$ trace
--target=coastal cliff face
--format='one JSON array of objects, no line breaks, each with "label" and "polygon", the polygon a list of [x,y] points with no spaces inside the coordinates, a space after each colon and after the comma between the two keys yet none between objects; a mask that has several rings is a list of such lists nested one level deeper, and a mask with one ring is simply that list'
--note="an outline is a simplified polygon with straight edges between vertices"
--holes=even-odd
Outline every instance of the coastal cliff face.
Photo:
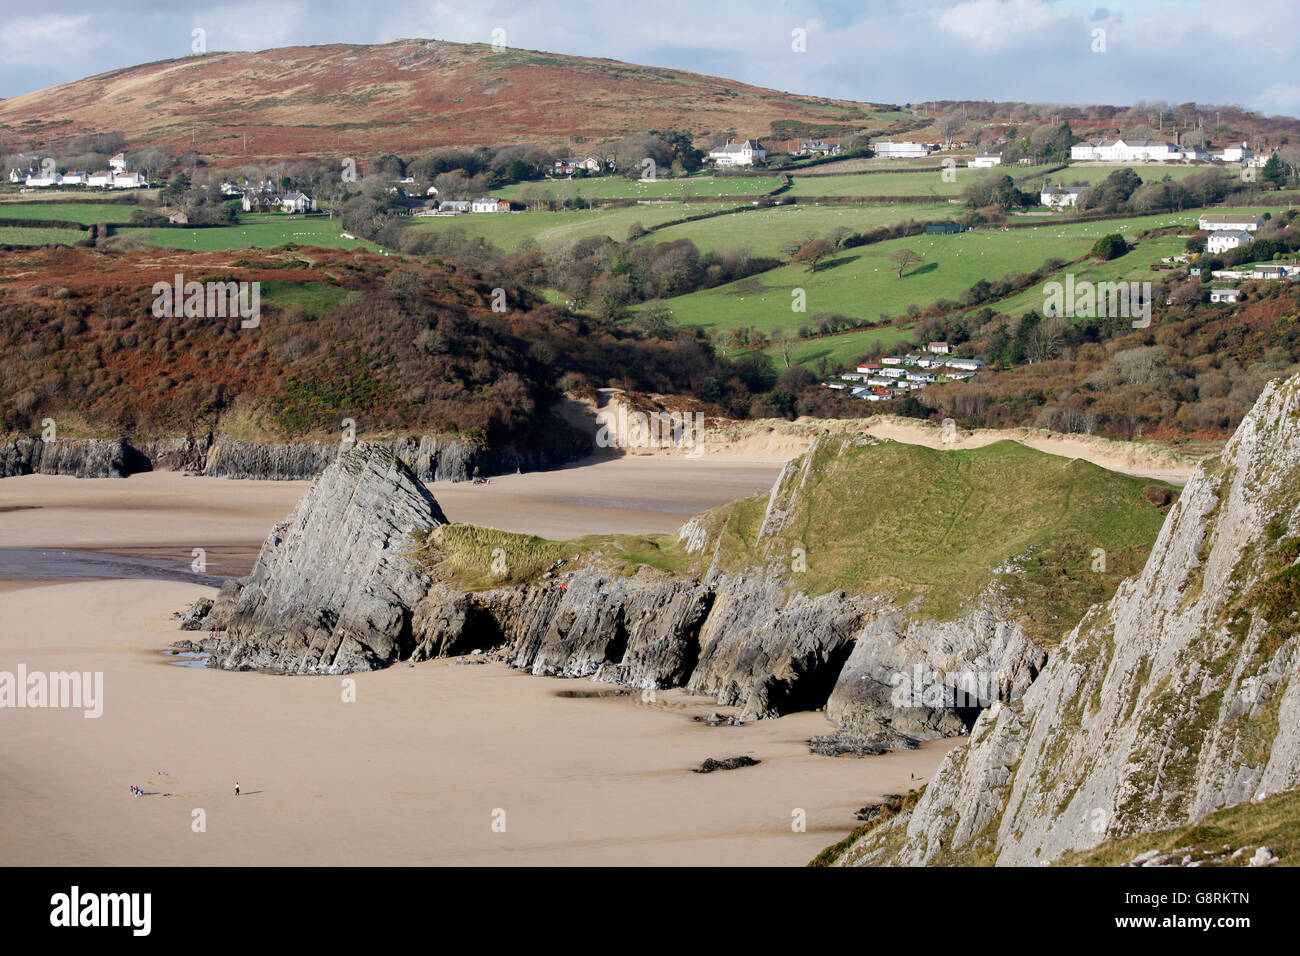
[{"label": "coastal cliff face", "polygon": [[0,447],[0,478],[29,474],[57,475],[79,477],[124,477],[130,473],[130,455],[127,444],[119,439],[57,439],[47,442],[37,438],[22,438]]},{"label": "coastal cliff face", "polygon": [[[449,524],[416,473],[387,447],[363,444],[328,465],[282,530],[270,536],[250,576],[225,585],[211,607],[195,608],[186,627],[219,632],[196,645],[212,654],[212,666],[289,673],[341,673],[485,650],[534,675],[589,678],[646,690],[679,687],[738,708],[743,719],[769,718],[800,710],[823,709],[837,729],[818,749],[860,753],[964,733],[984,706],[1018,700],[1043,665],[1047,652],[1020,627],[1015,603],[991,585],[961,613],[945,618],[914,614],[891,594],[808,587],[790,573],[790,536],[803,524],[814,483],[852,481],[859,467],[848,452],[885,456],[882,467],[893,469],[898,455],[921,454],[858,436],[835,436],[789,465],[767,498],[726,506],[687,522],[675,540],[658,541],[654,560],[628,560],[645,539],[601,538],[578,546]],[[460,532],[498,536],[467,550]],[[504,572],[508,560],[536,565],[516,578]],[[502,559],[501,577],[486,571],[490,552]],[[459,574],[467,564],[476,570],[473,583]],[[1053,459],[1047,467],[1061,471],[1070,465]],[[748,514],[757,533],[746,538]]]},{"label": "coastal cliff face", "polygon": [[[268,480],[308,480],[322,473],[345,449],[338,442],[271,442],[241,441],[224,434],[209,437],[162,439],[132,444],[122,439],[57,439],[21,438],[0,446],[0,478],[31,474],[62,475],[83,478],[118,478],[151,470],[192,472],[210,477]],[[529,449],[481,449],[462,441],[423,436],[375,442],[406,462],[421,481],[466,481],[477,475],[487,476],[554,467],[590,454],[590,439],[570,428],[557,426],[553,433]]]},{"label": "coastal cliff face", "polygon": [[925,865],[960,863],[1035,864],[1121,838],[1193,823],[1222,808],[1256,802],[1300,784],[1300,519],[1300,378],[1270,383],[1217,462],[1199,470],[1173,508],[1141,574],[1123,583],[1108,605],[1095,607],[1060,646],[1037,679],[1018,700],[996,702],[978,717],[969,744],[952,751],[913,809],[865,835],[842,856],[840,863]]}]

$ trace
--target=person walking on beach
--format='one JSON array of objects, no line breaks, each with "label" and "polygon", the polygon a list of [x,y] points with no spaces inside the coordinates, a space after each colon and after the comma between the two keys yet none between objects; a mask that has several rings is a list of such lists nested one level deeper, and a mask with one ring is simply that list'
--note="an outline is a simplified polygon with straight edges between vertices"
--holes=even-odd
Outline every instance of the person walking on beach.
[{"label": "person walking on beach", "polygon": [[236,796],[240,795],[240,786],[238,782],[235,782],[234,790]]}]

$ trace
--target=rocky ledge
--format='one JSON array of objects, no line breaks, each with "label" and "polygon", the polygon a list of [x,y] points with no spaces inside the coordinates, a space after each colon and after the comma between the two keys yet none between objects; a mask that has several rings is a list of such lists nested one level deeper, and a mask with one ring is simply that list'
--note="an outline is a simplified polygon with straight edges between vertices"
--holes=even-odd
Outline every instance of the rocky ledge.
[{"label": "rocky ledge", "polygon": [[[213,477],[270,480],[306,480],[322,473],[348,446],[326,441],[272,442],[242,441],[223,434],[196,437],[182,437],[133,443],[123,439],[20,438],[0,445],[0,478],[32,474],[58,475],[82,478],[117,478],[148,471],[182,471]],[[591,452],[591,438],[557,420],[553,428],[527,448],[484,449],[463,441],[427,435],[377,442],[405,462],[421,481],[466,481],[478,475],[488,476],[556,467],[578,459]]]}]

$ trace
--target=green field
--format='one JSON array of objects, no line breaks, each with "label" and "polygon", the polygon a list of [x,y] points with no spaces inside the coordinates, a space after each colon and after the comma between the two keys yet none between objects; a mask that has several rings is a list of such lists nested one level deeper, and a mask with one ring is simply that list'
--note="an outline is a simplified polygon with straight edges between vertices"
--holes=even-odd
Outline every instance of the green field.
[{"label": "green field", "polygon": [[91,224],[105,222],[129,222],[132,211],[145,208],[134,204],[99,202],[75,203],[36,203],[0,203],[0,220],[17,219],[60,221]]},{"label": "green field", "polygon": [[995,174],[1008,173],[1016,179],[1046,167],[1014,167],[1006,169],[970,169],[960,166],[951,171],[950,182],[945,180],[944,171],[892,172],[854,175],[806,176],[794,175],[792,187],[781,195],[838,197],[867,196],[957,196],[969,185]]},{"label": "green field", "polygon": [[[798,326],[807,316],[792,312],[792,289],[806,290],[806,313],[835,312],[875,320],[880,314],[899,315],[910,305],[925,306],[941,298],[955,299],[979,279],[996,279],[1011,271],[1030,272],[1052,257],[1069,261],[1085,255],[1097,237],[1112,231],[1131,236],[1140,229],[1179,224],[1194,225],[1199,213],[1189,212],[1082,224],[1048,220],[1038,227],[1019,229],[989,229],[948,236],[917,236],[846,250],[811,273],[803,266],[788,265],[723,286],[674,298],[666,302],[680,324],[710,328],[755,327],[765,330]],[[903,247],[921,253],[925,258],[900,280],[889,256]]]},{"label": "green field", "polygon": [[606,235],[619,241],[626,240],[629,226],[639,222],[646,227],[706,211],[711,208],[705,204],[671,204],[553,212],[535,211],[513,214],[468,214],[451,217],[412,217],[407,228],[438,232],[458,231],[467,236],[483,238],[508,251],[512,251],[524,239],[533,238],[541,246],[593,235]]},{"label": "green field", "polygon": [[57,228],[0,226],[0,244],[41,246],[42,245],[70,245],[87,237],[87,232],[77,229],[65,229]]},{"label": "green field", "polygon": [[1101,182],[1118,169],[1131,168],[1145,183],[1161,181],[1167,176],[1176,181],[1198,172],[1223,168],[1215,166],[1194,166],[1169,163],[1160,164],[1105,166],[1072,165],[1067,169],[1052,173],[1048,178],[1052,184],[1093,183]]},{"label": "green field", "polygon": [[781,184],[780,176],[721,176],[699,175],[681,179],[661,178],[654,182],[644,183],[615,176],[545,182],[529,182],[513,184],[493,191],[494,196],[522,201],[539,200],[589,199],[704,199],[725,196],[760,196],[777,189]]},{"label": "green field", "polygon": [[[861,330],[793,342],[790,349],[790,361],[792,365],[802,364],[814,369],[823,357],[832,370],[838,369],[868,354],[873,344],[880,341],[888,351],[905,343],[910,339],[913,325],[909,323],[901,326]],[[784,361],[779,348],[770,347],[762,351],[777,369],[784,368]],[[785,330],[793,334],[799,325],[793,323]],[[733,350],[729,355],[735,359],[744,352]]]},{"label": "green field", "polygon": [[167,248],[188,249],[199,251],[220,251],[242,248],[270,248],[288,243],[329,248],[376,248],[373,244],[363,240],[350,240],[341,237],[342,227],[340,219],[285,219],[279,221],[273,220],[240,223],[236,225],[198,229],[119,229],[118,234],[144,233],[153,245]]},{"label": "green field", "polygon": [[782,244],[811,233],[821,236],[839,227],[862,231],[909,220],[928,221],[958,217],[966,211],[963,207],[943,202],[932,204],[873,205],[799,205],[777,206],[668,227],[644,238],[645,242],[663,242],[689,237],[703,250],[747,245],[760,255],[775,255]]},{"label": "green field", "polygon": [[[1076,283],[1085,280],[1092,282],[1147,281],[1155,282],[1168,275],[1166,271],[1151,270],[1149,264],[1184,251],[1185,240],[1177,237],[1160,237],[1140,240],[1137,246],[1124,255],[1104,263],[1091,259],[1073,266],[1068,270],[1074,275]],[[1002,301],[994,306],[998,311],[1011,315],[1020,315],[1031,310],[1042,312],[1045,306],[1045,293],[1040,285]]]},{"label": "green field", "polygon": [[347,290],[322,282],[297,283],[289,281],[274,280],[260,282],[260,296],[263,303],[279,307],[298,306],[311,315],[318,316],[327,312],[348,294]]}]

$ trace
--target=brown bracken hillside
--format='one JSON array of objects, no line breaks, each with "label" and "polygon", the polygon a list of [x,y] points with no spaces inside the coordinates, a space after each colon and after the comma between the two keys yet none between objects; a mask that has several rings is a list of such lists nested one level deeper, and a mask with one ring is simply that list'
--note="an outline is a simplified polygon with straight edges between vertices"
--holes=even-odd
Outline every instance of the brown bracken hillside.
[{"label": "brown bracken hillside", "polygon": [[737,136],[828,135],[870,128],[874,131],[910,128],[908,113],[869,104],[782,93],[716,77],[605,60],[422,39],[407,39],[381,45],[332,45],[204,54],[121,69],[0,102],[0,127],[8,147],[57,149],[62,139],[82,133],[121,131],[132,148],[163,144],[178,151],[193,149],[221,164],[280,157],[410,152],[430,147],[516,144],[575,145],[648,129],[678,129],[697,134],[734,130]]}]

